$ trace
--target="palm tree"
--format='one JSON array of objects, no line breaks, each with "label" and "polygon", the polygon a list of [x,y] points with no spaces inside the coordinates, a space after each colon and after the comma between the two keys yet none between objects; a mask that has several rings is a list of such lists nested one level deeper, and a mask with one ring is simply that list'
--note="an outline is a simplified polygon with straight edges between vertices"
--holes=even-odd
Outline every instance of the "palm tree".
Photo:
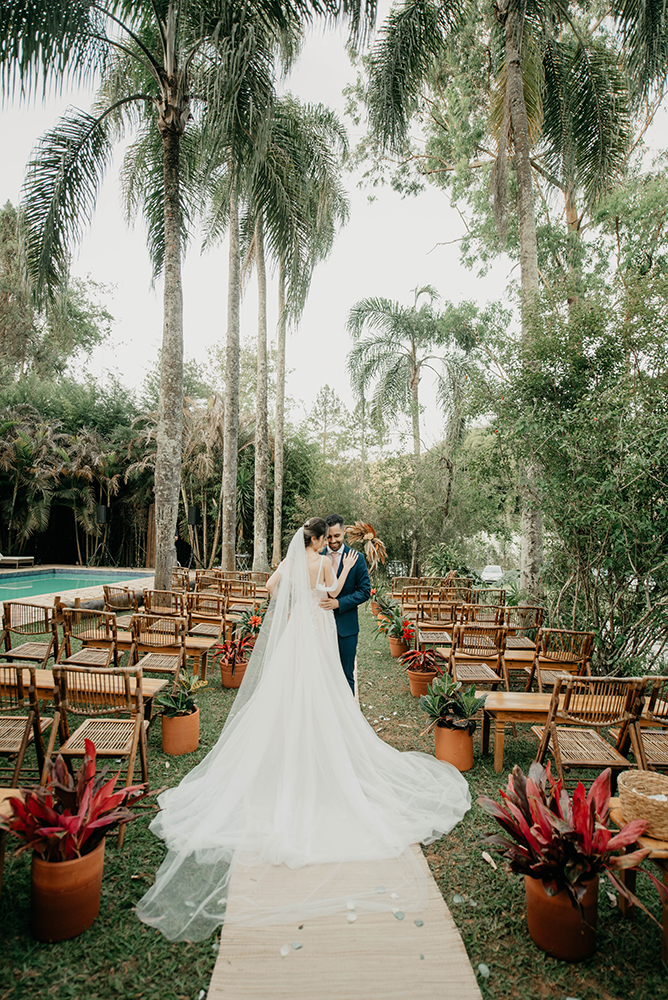
[{"label": "palm tree", "polygon": [[[340,164],[347,151],[346,132],[334,113],[321,105],[303,105],[290,94],[276,100],[267,114],[261,154],[244,174],[240,195],[242,204],[241,225],[245,276],[254,262],[257,270],[259,311],[258,320],[255,443],[254,569],[267,568],[267,502],[269,459],[267,393],[266,258],[278,265],[278,288],[279,304],[274,469],[274,537],[272,564],[281,560],[286,331],[289,321],[296,322],[304,307],[314,267],[330,253],[338,227],[347,220],[348,202],[340,178]],[[207,220],[207,244],[220,240],[230,220],[230,185],[229,164],[224,163],[209,194],[211,208]],[[235,282],[241,281],[235,265],[241,253],[230,254],[230,271]],[[236,226],[230,226],[231,239],[235,238]],[[231,362],[226,358],[226,377]]]},{"label": "palm tree", "polygon": [[[355,343],[348,356],[348,368],[353,389],[359,400],[364,399],[372,385],[371,409],[387,419],[401,412],[410,414],[412,427],[415,524],[413,528],[411,576],[419,574],[419,488],[421,445],[419,384],[425,371],[431,370],[441,382],[443,378],[443,355],[435,352],[450,341],[450,330],[442,315],[435,311],[434,305],[438,297],[435,288],[426,286],[414,291],[414,302],[410,307],[385,298],[367,298],[353,306],[349,315],[347,327]],[[372,332],[364,340],[360,339],[365,329]],[[428,301],[419,302],[424,295]]]},{"label": "palm tree", "polygon": [[[180,143],[192,114],[192,97],[207,110],[212,128],[232,157],[239,161],[250,140],[244,127],[250,108],[270,105],[273,83],[266,39],[315,13],[347,16],[354,31],[362,30],[365,18],[373,18],[373,3],[338,3],[333,0],[299,0],[289,5],[267,0],[256,0],[251,4],[187,0],[109,0],[103,7],[94,0],[74,4],[47,0],[7,0],[0,6],[0,72],[2,81],[11,91],[18,80],[21,93],[31,93],[41,81],[44,90],[51,79],[59,85],[65,75],[86,83],[100,67],[106,82],[92,114],[73,109],[43,138],[29,169],[25,187],[25,208],[28,227],[28,261],[39,288],[52,292],[65,276],[68,246],[80,237],[82,227],[90,221],[101,176],[110,158],[114,134],[133,121],[133,114],[152,114],[162,141],[162,249],[164,253],[164,315],[155,484],[157,550],[155,584],[159,589],[168,587],[173,563],[181,452],[183,351],[181,266],[182,246]],[[230,377],[238,372],[238,354],[231,345],[228,351]],[[230,392],[229,419],[236,425],[234,391]],[[239,327],[232,303],[229,322]]]}]

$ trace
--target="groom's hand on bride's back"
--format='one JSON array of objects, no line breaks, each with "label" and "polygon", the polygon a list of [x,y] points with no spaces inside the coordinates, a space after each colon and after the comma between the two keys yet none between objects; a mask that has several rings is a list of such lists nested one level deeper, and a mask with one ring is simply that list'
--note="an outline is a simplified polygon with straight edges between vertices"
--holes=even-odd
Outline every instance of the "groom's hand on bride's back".
[{"label": "groom's hand on bride's back", "polygon": [[339,606],[339,602],[337,598],[323,598],[319,603],[320,607],[325,610],[336,610]]}]

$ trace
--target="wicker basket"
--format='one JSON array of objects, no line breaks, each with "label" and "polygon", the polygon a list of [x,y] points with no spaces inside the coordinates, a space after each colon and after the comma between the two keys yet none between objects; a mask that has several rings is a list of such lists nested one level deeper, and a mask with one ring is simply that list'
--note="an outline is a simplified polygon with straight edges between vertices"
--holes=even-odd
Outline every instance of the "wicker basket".
[{"label": "wicker basket", "polygon": [[668,795],[668,777],[649,771],[630,770],[622,773],[618,779],[618,791],[622,813],[626,822],[637,819],[645,819],[650,823],[645,835],[662,840],[668,840],[668,802],[657,801],[649,796],[660,794]]}]

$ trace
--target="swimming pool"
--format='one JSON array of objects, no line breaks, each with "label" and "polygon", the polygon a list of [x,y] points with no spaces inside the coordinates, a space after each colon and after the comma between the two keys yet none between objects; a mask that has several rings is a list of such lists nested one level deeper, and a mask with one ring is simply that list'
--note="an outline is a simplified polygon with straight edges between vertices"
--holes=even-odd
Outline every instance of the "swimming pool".
[{"label": "swimming pool", "polygon": [[82,588],[117,584],[122,585],[128,580],[145,578],[152,574],[152,570],[111,572],[103,569],[67,569],[25,570],[14,573],[0,573],[0,602],[46,594],[59,593]]}]

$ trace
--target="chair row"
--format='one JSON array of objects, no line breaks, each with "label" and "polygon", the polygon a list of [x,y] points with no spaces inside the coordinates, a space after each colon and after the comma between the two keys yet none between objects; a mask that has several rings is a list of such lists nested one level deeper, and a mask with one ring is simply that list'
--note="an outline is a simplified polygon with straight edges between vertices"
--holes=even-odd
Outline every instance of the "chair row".
[{"label": "chair row", "polygon": [[[568,675],[591,676],[591,657],[594,637],[593,633],[556,629],[537,630],[535,640],[526,640],[526,645],[517,647],[516,630],[498,625],[461,624],[452,626],[450,647],[437,647],[441,655],[447,660],[449,673],[457,680],[480,687],[488,686],[495,690],[502,682],[510,691],[510,671],[522,671],[526,676],[525,689],[529,691],[536,676],[539,690],[556,685],[557,680]],[[421,635],[422,645],[428,644],[429,639]]]},{"label": "chair row", "polygon": [[[148,783],[147,721],[144,712],[143,673],[141,667],[105,669],[57,664],[53,670],[53,717],[42,716],[39,705],[36,667],[10,664],[0,666],[0,755],[9,759],[9,767],[0,768],[1,773],[11,773],[11,787],[18,787],[28,745],[34,741],[41,783],[46,779],[45,763],[53,754],[57,735],[59,740],[58,752],[67,758],[85,756],[85,739],[93,740],[98,757],[127,760],[126,786],[132,784],[138,750],[143,783]],[[120,825],[117,844],[122,845],[125,828]],[[45,750],[45,736],[48,732],[48,743]]]}]

